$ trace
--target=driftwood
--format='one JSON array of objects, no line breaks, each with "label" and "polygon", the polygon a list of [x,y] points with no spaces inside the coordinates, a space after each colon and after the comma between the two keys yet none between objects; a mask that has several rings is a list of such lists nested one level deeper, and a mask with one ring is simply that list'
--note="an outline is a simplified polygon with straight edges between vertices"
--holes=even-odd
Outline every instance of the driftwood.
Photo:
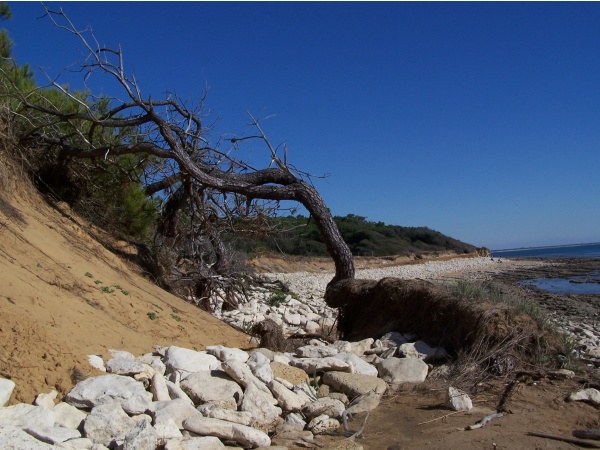
[{"label": "driftwood", "polygon": [[476,424],[466,427],[466,430],[472,430],[476,429],[481,428],[487,424],[490,421],[494,419],[499,418],[503,416],[503,413],[495,413],[490,415],[486,416],[478,421]]},{"label": "driftwood", "polygon": [[584,430],[573,430],[572,434],[573,434],[574,437],[583,439],[587,439],[600,440],[600,429],[586,429]]},{"label": "driftwood", "polygon": [[596,442],[564,436],[555,435],[543,433],[533,432],[528,432],[527,435],[533,436],[551,439],[571,443],[582,446],[594,448],[600,448],[600,444],[596,443]]}]

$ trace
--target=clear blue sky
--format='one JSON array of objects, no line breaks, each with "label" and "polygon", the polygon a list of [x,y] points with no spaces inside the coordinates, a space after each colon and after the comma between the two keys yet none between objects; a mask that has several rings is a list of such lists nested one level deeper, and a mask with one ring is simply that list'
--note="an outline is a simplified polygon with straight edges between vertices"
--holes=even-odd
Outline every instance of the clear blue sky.
[{"label": "clear blue sky", "polygon": [[[331,176],[314,182],[335,215],[355,214],[390,224],[429,227],[469,243],[494,249],[600,241],[600,3],[333,3],[68,2],[47,4],[51,9],[61,6],[80,29],[91,25],[101,45],[123,46],[126,68],[133,69],[142,88],[155,97],[173,89],[181,96],[199,98],[205,86],[209,87],[206,105],[213,118],[220,117],[214,135],[249,133],[247,110],[259,117],[274,116],[262,123],[273,144],[288,143],[288,159],[304,171]],[[16,62],[44,68],[53,74],[79,59],[83,51],[74,38],[52,26],[38,3],[9,3],[15,17],[4,24],[15,42]],[[112,86],[95,86],[110,95]]]}]

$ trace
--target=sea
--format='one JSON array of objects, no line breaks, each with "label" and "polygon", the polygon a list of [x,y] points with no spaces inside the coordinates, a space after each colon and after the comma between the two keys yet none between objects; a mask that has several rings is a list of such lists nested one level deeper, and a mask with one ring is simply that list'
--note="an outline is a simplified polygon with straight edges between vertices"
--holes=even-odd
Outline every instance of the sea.
[{"label": "sea", "polygon": [[544,247],[525,248],[502,250],[492,250],[492,257],[519,258],[600,258],[600,243],[589,243],[587,244],[565,245],[560,246]]},{"label": "sea", "polygon": [[[600,243],[587,243],[589,244],[568,245],[548,247],[526,248],[503,250],[496,250],[492,251],[492,258],[600,258]],[[546,291],[558,294],[579,294],[600,295],[600,271],[595,271],[583,276],[579,276],[568,278],[541,278],[530,280],[525,280],[520,283],[524,286],[533,286]]]}]

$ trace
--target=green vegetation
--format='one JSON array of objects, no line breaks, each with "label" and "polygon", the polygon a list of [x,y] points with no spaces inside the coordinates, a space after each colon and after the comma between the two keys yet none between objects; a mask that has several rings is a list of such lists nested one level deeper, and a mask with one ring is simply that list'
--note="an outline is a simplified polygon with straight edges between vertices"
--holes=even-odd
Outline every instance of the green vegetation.
[{"label": "green vegetation", "polygon": [[[334,219],[346,242],[355,256],[385,256],[427,252],[451,251],[458,254],[471,253],[477,251],[475,247],[444,235],[437,231],[424,227],[407,227],[392,225],[387,225],[382,222],[372,222],[361,216],[350,214],[344,217],[336,216]],[[271,235],[258,238],[245,238],[243,242],[236,241],[235,245],[239,250],[251,253],[266,251],[280,252],[295,255],[328,256],[327,250],[314,221],[301,215],[270,219],[269,228],[275,230]]]}]

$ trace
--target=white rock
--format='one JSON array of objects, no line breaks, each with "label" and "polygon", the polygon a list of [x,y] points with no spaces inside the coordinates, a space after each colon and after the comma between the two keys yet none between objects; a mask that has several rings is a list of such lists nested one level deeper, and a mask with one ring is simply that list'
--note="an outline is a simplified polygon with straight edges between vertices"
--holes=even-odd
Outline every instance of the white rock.
[{"label": "white rock", "polygon": [[106,369],[102,357],[101,357],[97,355],[87,355],[88,359],[88,363],[94,368],[103,372],[106,372]]},{"label": "white rock", "polygon": [[117,401],[123,408],[127,412],[131,414],[140,414],[147,410],[150,404],[152,394],[146,391],[143,385],[131,378],[119,375],[109,374],[86,379],[80,382],[69,392],[65,398],[66,402],[79,408],[91,408],[98,405],[114,401]]},{"label": "white rock", "polygon": [[[224,408],[236,410],[242,399],[243,395],[243,389],[234,381],[224,374],[220,376],[213,376],[207,372],[197,372],[192,374],[182,381],[180,386],[185,393],[193,400],[195,404],[208,402],[217,403]],[[251,371],[244,363],[238,362],[246,367],[249,373]]]},{"label": "white rock", "polygon": [[266,384],[257,378],[246,364],[236,360],[229,360],[222,363],[222,369],[235,381],[245,388],[250,384],[255,384],[257,388],[270,395],[270,392]]},{"label": "white rock", "polygon": [[335,347],[319,345],[319,346],[308,345],[296,349],[296,356],[304,358],[321,358],[330,357],[335,355],[339,352]]},{"label": "white rock", "polygon": [[42,393],[37,395],[34,401],[34,405],[39,406],[44,406],[49,409],[53,409],[55,405],[55,401],[58,395],[58,391],[52,390],[51,392],[46,394]]},{"label": "white rock", "polygon": [[51,444],[58,444],[72,439],[81,438],[81,433],[76,430],[60,427],[28,427],[23,430],[41,441]]},{"label": "white rock", "polygon": [[209,372],[218,368],[220,360],[204,351],[199,352],[174,346],[170,346],[166,351],[165,357],[163,361],[170,371],[183,370],[191,373],[204,371],[205,372]]},{"label": "white rock", "polygon": [[7,425],[3,423],[0,427],[0,447],[4,450],[45,450],[57,448],[53,446],[42,442],[22,430],[18,427]]},{"label": "white rock", "polygon": [[240,409],[242,411],[246,411],[251,413],[255,419],[254,426],[268,432],[272,431],[279,421],[282,413],[282,409],[276,406],[277,400],[272,396],[270,392],[268,394],[261,390],[254,384],[250,382],[246,388]]},{"label": "white rock", "polygon": [[154,427],[156,431],[157,439],[162,441],[167,440],[173,439],[182,438],[183,436],[175,422],[172,418],[169,418],[165,421],[155,423]]},{"label": "white rock", "polygon": [[138,374],[144,371],[144,364],[129,358],[113,358],[106,362],[106,368],[107,372],[122,375],[131,375]]},{"label": "white rock", "polygon": [[283,315],[283,319],[287,324],[292,325],[300,326],[303,322],[306,323],[306,317],[305,319],[302,315],[295,313],[286,313]]},{"label": "white rock", "polygon": [[155,450],[158,442],[157,433],[148,420],[142,420],[137,423],[127,434],[120,450]]},{"label": "white rock", "polygon": [[72,439],[63,443],[58,444],[58,448],[69,450],[80,450],[78,449],[86,450],[95,448],[99,450],[103,450],[105,447],[98,444],[95,445],[91,439],[87,438],[75,438],[77,439]]},{"label": "white rock", "polygon": [[299,396],[295,393],[287,388],[281,383],[273,379],[268,385],[268,386],[279,405],[285,411],[299,411],[305,406],[306,402],[303,398]]},{"label": "white rock", "polygon": [[378,376],[378,372],[376,368],[372,365],[363,360],[362,358],[352,353],[337,353],[334,357],[343,361],[349,364],[353,367],[352,373],[355,373],[373,376]]},{"label": "white rock", "polygon": [[367,375],[336,372],[326,372],[322,378],[322,382],[336,390],[345,394],[351,398],[372,392],[383,395],[387,388],[386,382],[379,378]]},{"label": "white rock", "polygon": [[468,395],[463,391],[454,387],[450,386],[447,391],[445,401],[445,405],[451,409],[455,411],[469,411],[473,408],[472,402]]},{"label": "white rock", "polygon": [[227,440],[232,440],[242,445],[254,448],[262,446],[266,447],[270,446],[271,441],[267,434],[253,428],[242,425],[211,418],[197,417],[198,418],[187,419],[183,424],[185,429],[197,434],[215,436]]},{"label": "white rock", "polygon": [[413,343],[406,343],[399,346],[398,350],[400,354],[407,358],[416,358],[428,361],[433,361],[443,359],[448,356],[446,350],[440,347],[435,348],[430,346],[423,341],[417,341]]},{"label": "white rock", "polygon": [[213,418],[248,426],[251,426],[254,420],[252,413],[245,411],[237,411],[221,408],[217,406],[206,404],[208,405],[201,406],[197,409],[206,417]]},{"label": "white rock", "polygon": [[131,353],[126,351],[121,350],[109,349],[109,353],[111,354],[112,358],[118,359],[122,359],[131,360],[131,361],[135,360],[135,356]]},{"label": "white rock", "polygon": [[273,362],[276,362],[281,363],[286,365],[290,365],[291,359],[287,356],[281,353],[276,353],[273,358]]},{"label": "white rock", "polygon": [[9,400],[15,387],[15,383],[11,380],[4,378],[0,378],[0,408],[4,406]]},{"label": "white rock", "polygon": [[381,345],[385,348],[393,347],[397,347],[408,342],[406,338],[400,333],[396,332],[390,332],[383,335],[380,339]]},{"label": "white rock", "polygon": [[584,401],[589,402],[597,406],[600,406],[600,391],[594,388],[588,388],[576,392],[572,392],[568,397],[567,400],[572,401]]},{"label": "white rock", "polygon": [[54,406],[53,411],[55,415],[55,420],[54,425],[57,426],[74,429],[78,429],[87,416],[86,414],[75,407],[64,402],[60,402]]},{"label": "white rock", "polygon": [[313,402],[305,407],[302,411],[307,417],[307,418],[311,419],[321,415],[325,415],[336,418],[341,416],[345,409],[345,405],[339,400],[327,397],[322,397]]},{"label": "white rock", "polygon": [[121,443],[136,424],[136,421],[130,418],[125,412],[119,403],[113,402],[95,406],[85,420],[83,428],[86,436],[94,441],[94,443],[103,445],[107,447],[114,441]]},{"label": "white rock", "polygon": [[290,361],[291,366],[300,368],[306,372],[307,374],[312,376],[316,372],[338,371],[351,372],[351,365],[334,357],[327,357],[325,358],[301,358]]},{"label": "white rock", "polygon": [[297,413],[289,413],[285,418],[285,423],[298,429],[299,430],[304,430],[307,424],[302,415]]},{"label": "white rock", "polygon": [[154,402],[150,405],[149,410],[155,425],[160,423],[165,424],[171,420],[174,422],[178,429],[183,429],[183,421],[188,418],[198,416],[200,414],[190,403],[183,399],[174,399],[176,400]]},{"label": "white rock", "polygon": [[170,397],[174,400],[177,399],[182,399],[187,401],[188,403],[193,405],[193,402],[189,397],[179,386],[172,382],[168,380],[166,380],[166,382]]},{"label": "white rock", "polygon": [[358,356],[360,356],[364,355],[367,350],[371,349],[372,346],[374,342],[374,338],[369,338],[356,342],[351,343],[352,348],[350,352]]},{"label": "white rock", "polygon": [[221,345],[214,346],[210,346],[206,347],[206,352],[218,358],[219,360],[224,361],[231,359],[235,359],[242,362],[246,362],[249,358],[249,354],[241,349],[225,347]]},{"label": "white rock", "polygon": [[315,435],[336,430],[340,425],[339,421],[335,419],[331,418],[326,415],[321,415],[312,419],[309,424],[308,427]]},{"label": "white rock", "polygon": [[339,353],[350,353],[352,350],[352,344],[348,341],[337,340],[331,346],[337,349]]},{"label": "white rock", "polygon": [[426,380],[428,372],[428,365],[420,359],[412,358],[397,358],[393,357],[380,361],[377,367],[381,379],[389,383],[397,384],[402,383],[420,383]]},{"label": "white rock", "polygon": [[155,373],[152,378],[151,389],[153,396],[153,401],[167,401],[171,400],[171,399],[165,378],[159,373]]},{"label": "white rock", "polygon": [[179,439],[169,440],[163,450],[220,450],[226,448],[222,442],[217,437],[209,436],[203,437],[186,437]]},{"label": "white rock", "polygon": [[20,428],[49,427],[54,426],[55,416],[54,412],[44,406],[38,406],[23,404],[18,404],[16,405],[0,408],[0,423],[3,426],[12,426]]},{"label": "white rock", "polygon": [[307,333],[311,333],[314,334],[319,332],[321,328],[318,324],[318,323],[312,320],[308,320],[304,326],[304,328]]}]

